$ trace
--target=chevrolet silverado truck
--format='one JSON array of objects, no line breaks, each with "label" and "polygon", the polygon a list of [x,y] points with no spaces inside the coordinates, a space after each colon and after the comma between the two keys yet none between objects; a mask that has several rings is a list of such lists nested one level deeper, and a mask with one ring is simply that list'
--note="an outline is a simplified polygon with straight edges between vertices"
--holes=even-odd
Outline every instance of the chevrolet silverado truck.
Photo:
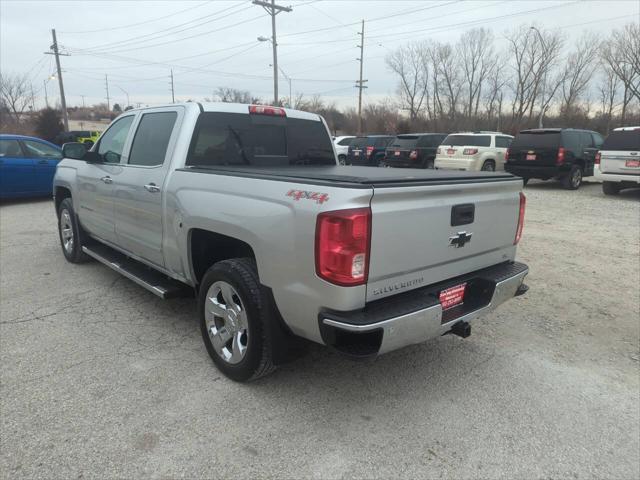
[{"label": "chevrolet silverado truck", "polygon": [[162,298],[195,294],[204,344],[215,365],[232,380],[245,381],[263,376],[291,357],[291,346],[315,341],[355,357],[371,357],[448,333],[467,337],[471,321],[526,290],[527,266],[514,260],[522,231],[525,207],[521,180],[506,173],[384,169],[339,165],[325,120],[315,114],[269,106],[189,103],[127,111],[114,121],[89,151],[80,143],[67,143],[53,182],[62,253],[72,264],[94,258]]}]

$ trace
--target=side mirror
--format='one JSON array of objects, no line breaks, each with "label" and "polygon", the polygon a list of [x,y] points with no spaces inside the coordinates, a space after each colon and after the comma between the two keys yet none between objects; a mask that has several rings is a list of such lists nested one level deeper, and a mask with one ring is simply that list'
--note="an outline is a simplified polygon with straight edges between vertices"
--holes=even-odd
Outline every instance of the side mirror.
[{"label": "side mirror", "polygon": [[69,143],[63,143],[62,149],[63,157],[66,158],[82,160],[87,152],[86,146],[82,143],[76,142]]},{"label": "side mirror", "polygon": [[97,152],[88,151],[86,145],[82,143],[78,142],[72,142],[63,144],[62,149],[62,153],[64,158],[83,160],[89,163],[96,163],[100,162],[100,158]]}]

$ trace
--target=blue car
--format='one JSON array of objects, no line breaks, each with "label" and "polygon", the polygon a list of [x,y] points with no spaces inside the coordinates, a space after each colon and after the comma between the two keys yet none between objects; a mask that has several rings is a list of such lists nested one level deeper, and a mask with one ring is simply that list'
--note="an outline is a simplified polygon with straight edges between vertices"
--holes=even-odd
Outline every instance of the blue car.
[{"label": "blue car", "polygon": [[15,198],[35,196],[44,196],[52,194],[52,183],[57,165],[62,158],[62,152],[61,148],[47,141],[33,137],[17,135],[0,134],[0,199]]}]

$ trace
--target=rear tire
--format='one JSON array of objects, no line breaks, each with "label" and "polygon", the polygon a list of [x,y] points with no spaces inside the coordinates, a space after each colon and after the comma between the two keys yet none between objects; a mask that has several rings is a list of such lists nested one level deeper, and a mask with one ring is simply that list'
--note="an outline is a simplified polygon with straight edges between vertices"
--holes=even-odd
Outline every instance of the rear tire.
[{"label": "rear tire", "polygon": [[607,195],[617,195],[619,194],[621,189],[620,188],[619,184],[616,182],[603,181],[602,185],[602,189],[604,194]]},{"label": "rear tire", "polygon": [[481,171],[490,171],[494,172],[496,168],[495,162],[492,160],[488,160],[484,162],[481,168]]},{"label": "rear tire", "polygon": [[67,261],[71,263],[82,263],[87,261],[90,257],[82,251],[82,247],[85,242],[86,236],[80,226],[74,211],[72,199],[68,197],[61,202],[58,208],[58,226],[59,236],[63,253]]},{"label": "rear tire", "polygon": [[561,180],[562,185],[565,189],[572,190],[576,190],[580,187],[582,180],[582,176],[583,176],[581,167],[577,165],[573,165],[571,169],[568,174],[562,177]]},{"label": "rear tire", "polygon": [[339,164],[342,165],[346,165],[346,156],[344,155],[339,155],[338,158]]},{"label": "rear tire", "polygon": [[267,322],[272,321],[268,300],[263,293],[254,260],[247,258],[236,258],[216,263],[206,272],[200,286],[198,300],[198,310],[200,317],[201,331],[206,348],[217,368],[227,377],[238,382],[251,381],[271,373],[275,368],[272,361],[272,350],[267,330]]},{"label": "rear tire", "polygon": [[423,166],[423,168],[428,169],[434,169],[434,159],[429,159],[428,161],[427,159]]}]

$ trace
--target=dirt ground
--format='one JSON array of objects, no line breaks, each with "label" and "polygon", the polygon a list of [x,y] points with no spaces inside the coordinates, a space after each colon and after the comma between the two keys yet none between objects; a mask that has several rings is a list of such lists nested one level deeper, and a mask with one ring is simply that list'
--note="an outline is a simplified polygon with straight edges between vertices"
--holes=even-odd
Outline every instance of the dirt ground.
[{"label": "dirt ground", "polygon": [[617,197],[604,197],[598,184],[586,184],[575,192],[562,190],[557,183],[532,182],[527,186],[528,208],[519,259],[530,265],[529,292],[475,323],[468,339],[447,336],[364,362],[354,362],[321,347],[312,347],[305,357],[252,384],[235,384],[219,374],[206,354],[197,325],[194,303],[187,299],[163,301],[96,262],[78,266],[65,262],[59,247],[52,201],[5,202],[0,208],[0,478],[507,478],[640,478],[640,192],[628,191]]}]

